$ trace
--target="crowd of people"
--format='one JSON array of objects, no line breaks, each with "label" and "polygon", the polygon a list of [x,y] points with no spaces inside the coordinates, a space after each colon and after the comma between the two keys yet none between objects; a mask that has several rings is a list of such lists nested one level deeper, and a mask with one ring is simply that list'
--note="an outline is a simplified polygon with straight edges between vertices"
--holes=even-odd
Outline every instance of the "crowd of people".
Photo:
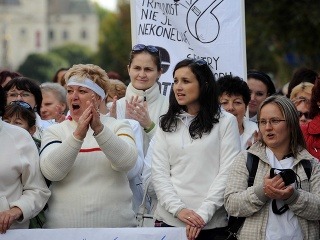
[{"label": "crowd of people", "polygon": [[[146,193],[149,199],[144,204],[149,214],[153,215],[154,227],[185,227],[187,240],[242,239],[283,239],[319,239],[320,199],[320,78],[316,72],[307,68],[302,68],[295,72],[285,95],[276,93],[275,85],[267,73],[256,70],[247,71],[247,80],[229,74],[216,79],[208,63],[202,59],[183,59],[176,64],[172,73],[173,81],[170,95],[166,97],[160,93],[158,81],[162,73],[160,52],[155,46],[138,44],[131,49],[128,66],[129,86],[110,76],[99,66],[91,64],[78,64],[58,70],[52,81],[40,85],[35,81],[18,73],[5,70],[1,72],[0,103],[0,153],[0,234],[12,229],[40,227],[45,228],[96,228],[137,227],[136,218]],[[231,220],[242,221],[236,231],[230,230]],[[41,216],[41,225],[33,224],[35,219]]]}]

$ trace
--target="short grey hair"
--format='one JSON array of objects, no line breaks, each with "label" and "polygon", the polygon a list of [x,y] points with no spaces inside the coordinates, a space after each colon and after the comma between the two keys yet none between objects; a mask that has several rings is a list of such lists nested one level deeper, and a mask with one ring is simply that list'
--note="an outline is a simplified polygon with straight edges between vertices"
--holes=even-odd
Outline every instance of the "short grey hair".
[{"label": "short grey hair", "polygon": [[[291,100],[284,96],[280,95],[274,95],[265,99],[261,104],[259,108],[257,116],[258,122],[258,124],[260,119],[261,109],[266,105],[272,103],[276,104],[279,108],[283,115],[286,121],[287,126],[290,132],[290,149],[295,158],[299,152],[304,148],[306,148],[306,145],[304,139],[299,123],[299,118],[298,113],[295,106],[294,105]],[[264,145],[266,145],[262,138],[260,142]]]},{"label": "short grey hair", "polygon": [[57,98],[59,102],[66,104],[66,98],[67,92],[65,88],[58,83],[48,82],[44,82],[46,83],[42,83],[40,86],[42,93],[45,92],[53,92],[54,94]]}]

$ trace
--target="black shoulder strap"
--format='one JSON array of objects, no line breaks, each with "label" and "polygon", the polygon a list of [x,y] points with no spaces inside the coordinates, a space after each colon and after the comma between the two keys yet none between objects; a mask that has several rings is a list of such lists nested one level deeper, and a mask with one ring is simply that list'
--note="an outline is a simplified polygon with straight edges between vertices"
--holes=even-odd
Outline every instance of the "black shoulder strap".
[{"label": "black shoulder strap", "polygon": [[248,182],[248,187],[254,186],[253,185],[256,174],[259,162],[259,158],[255,155],[249,152],[247,154],[247,163],[246,165],[249,173]]},{"label": "black shoulder strap", "polygon": [[[248,187],[253,186],[254,181],[259,162],[259,158],[255,155],[248,152],[247,155],[247,161],[246,165],[249,173],[248,182]],[[246,218],[244,217],[237,217],[229,216],[228,226],[227,231],[229,234],[229,236],[225,239],[236,239],[237,233],[245,221]]]},{"label": "black shoulder strap", "polygon": [[62,143],[62,141],[56,140],[54,141],[52,141],[46,144],[41,150],[39,154],[40,156],[41,154],[45,148],[54,143]]},{"label": "black shoulder strap", "polygon": [[308,182],[309,181],[311,176],[312,168],[310,160],[306,159],[302,159],[301,161],[301,165],[302,164],[306,174],[308,178]]}]

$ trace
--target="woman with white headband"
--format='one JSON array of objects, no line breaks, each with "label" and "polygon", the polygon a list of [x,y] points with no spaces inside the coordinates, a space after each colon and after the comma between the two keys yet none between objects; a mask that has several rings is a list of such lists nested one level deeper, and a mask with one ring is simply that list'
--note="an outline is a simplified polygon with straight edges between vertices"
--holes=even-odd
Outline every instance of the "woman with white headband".
[{"label": "woman with white headband", "polygon": [[109,117],[99,117],[99,106],[106,96],[105,88],[108,83],[108,77],[105,71],[96,65],[88,64],[78,64],[68,70],[65,76],[67,80],[67,102],[70,112],[70,117],[66,120],[49,128],[45,133],[42,140],[42,147],[40,155],[40,167],[45,177],[52,181],[51,186],[52,196],[49,200],[46,215],[47,222],[44,227],[51,228],[81,228],[128,227],[135,226],[135,217],[132,208],[132,195],[126,174],[135,164],[137,158],[137,154],[133,132],[129,124],[124,120],[119,120]]}]

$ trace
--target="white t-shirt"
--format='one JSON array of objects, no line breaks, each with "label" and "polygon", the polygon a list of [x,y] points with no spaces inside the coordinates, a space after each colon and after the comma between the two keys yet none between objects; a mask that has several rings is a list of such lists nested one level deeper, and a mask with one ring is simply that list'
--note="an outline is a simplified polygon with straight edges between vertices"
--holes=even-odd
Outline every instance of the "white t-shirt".
[{"label": "white t-shirt", "polygon": [[[284,213],[280,215],[274,214],[272,210],[272,204],[270,204],[269,213],[266,231],[266,240],[299,240],[303,239],[303,235],[300,224],[299,224],[297,216],[289,209]],[[279,161],[270,149],[266,147],[266,153],[270,164],[272,168],[283,169],[293,169],[293,156]],[[276,200],[278,209],[284,205],[284,202],[281,200]]]}]

